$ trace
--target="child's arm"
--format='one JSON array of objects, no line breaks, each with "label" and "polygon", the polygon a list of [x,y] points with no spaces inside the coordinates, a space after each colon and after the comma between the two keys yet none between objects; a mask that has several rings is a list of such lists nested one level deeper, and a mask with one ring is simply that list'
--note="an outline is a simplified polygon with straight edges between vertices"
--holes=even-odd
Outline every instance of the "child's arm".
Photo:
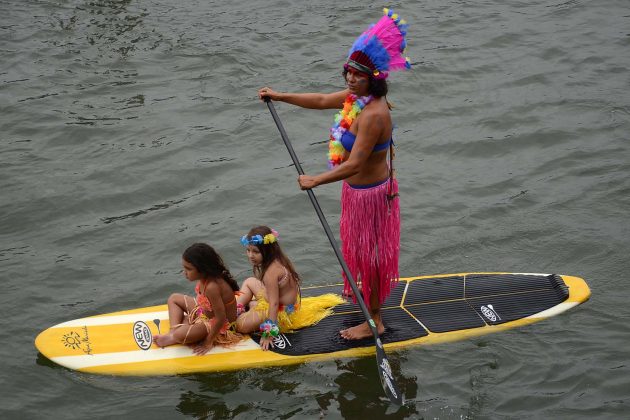
[{"label": "child's arm", "polygon": [[211,328],[208,334],[204,340],[199,346],[195,347],[194,352],[199,355],[203,355],[213,348],[214,340],[219,333],[227,318],[225,307],[222,299],[220,286],[215,281],[209,281],[205,290],[205,295],[211,304],[214,316],[211,323]]},{"label": "child's arm", "polygon": [[260,99],[267,97],[275,101],[280,101],[284,102],[305,108],[314,109],[339,109],[343,108],[344,101],[349,92],[348,89],[331,93],[303,93],[277,92],[267,87],[259,89],[259,95]]},{"label": "child's arm", "polygon": [[[279,269],[276,265],[272,265],[267,271],[263,280],[265,287],[267,298],[269,304],[268,319],[277,324],[279,304],[280,300],[279,291],[279,285],[278,280],[281,273]],[[272,337],[261,339],[260,344],[263,350],[267,350],[272,341]]]}]

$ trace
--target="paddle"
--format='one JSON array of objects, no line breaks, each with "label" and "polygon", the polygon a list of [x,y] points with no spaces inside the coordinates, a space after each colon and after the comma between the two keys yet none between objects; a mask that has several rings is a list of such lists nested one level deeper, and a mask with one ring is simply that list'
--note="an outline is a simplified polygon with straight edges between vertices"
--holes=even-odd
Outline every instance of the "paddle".
[{"label": "paddle", "polygon": [[[355,295],[360,308],[369,325],[375,340],[377,364],[382,386],[386,394],[393,403],[398,405],[402,405],[403,399],[393,378],[390,365],[387,358],[381,341],[379,337],[375,323],[371,317],[365,303],[353,277],[342,255],[314,193],[311,189],[306,189],[307,193],[323,227],[331,245]],[[270,98],[265,97],[265,101],[280,132],[281,136],[297,170],[299,175],[303,175],[304,172],[295,153],[282,124],[277,114],[274,106]]]}]

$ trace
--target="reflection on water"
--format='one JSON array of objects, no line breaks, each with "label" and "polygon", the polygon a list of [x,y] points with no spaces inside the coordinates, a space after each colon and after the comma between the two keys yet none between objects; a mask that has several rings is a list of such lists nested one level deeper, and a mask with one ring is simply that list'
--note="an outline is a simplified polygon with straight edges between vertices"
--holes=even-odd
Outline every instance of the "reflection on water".
[{"label": "reflection on water", "polygon": [[[296,395],[295,389],[300,385],[299,376],[294,374],[300,369],[299,365],[298,366],[275,367],[260,369],[248,369],[236,372],[188,375],[182,376],[194,383],[198,390],[194,391],[188,390],[180,395],[180,401],[177,407],[181,413],[210,418],[232,418],[238,414],[247,412],[253,409],[265,411],[269,410],[270,414],[277,411],[271,408],[276,400],[282,396],[292,401],[291,396]],[[291,404],[290,410],[295,410],[298,414],[301,409]]]},{"label": "reflection on water", "polygon": [[397,355],[388,355],[388,359],[391,365],[393,375],[406,403],[400,407],[393,407],[383,392],[374,356],[355,359],[344,359],[335,361],[339,375],[334,379],[339,388],[337,395],[327,394],[333,397],[326,402],[330,405],[335,399],[341,414],[345,417],[364,416],[376,416],[373,418],[406,418],[418,415],[417,406],[413,403],[409,403],[417,398],[418,387],[416,383],[417,378],[413,376],[406,377],[401,366],[401,358]]},{"label": "reflection on water", "polygon": [[[194,392],[190,389],[180,394],[180,400],[177,406],[179,412],[199,418],[232,418],[242,413],[257,411],[257,417],[268,418],[291,418],[295,416],[309,416],[326,417],[330,414],[338,411],[345,417],[355,417],[362,414],[376,416],[375,418],[404,418],[418,414],[415,401],[418,388],[416,383],[417,377],[406,377],[401,373],[400,360],[396,355],[390,359],[396,380],[408,403],[401,407],[392,407],[382,389],[378,375],[374,357],[368,357],[330,361],[319,363],[319,368],[312,368],[308,365],[295,365],[258,369],[249,369],[238,372],[186,375],[187,379],[194,382],[197,388]],[[301,402],[297,404],[294,398],[298,398]]]},{"label": "reflection on water", "polygon": [[[497,381],[494,372],[498,367],[497,361],[483,362],[470,366],[463,364],[461,368],[468,369],[468,382],[461,385],[468,390],[468,401],[460,406],[450,406],[447,396],[435,398],[425,389],[421,390],[418,384],[428,387],[436,379],[422,374],[416,376],[422,369],[410,361],[405,354],[396,352],[388,356],[399,388],[405,397],[405,404],[400,407],[393,407],[382,390],[374,356],[351,359],[339,359],[316,363],[318,366],[304,365],[245,370],[237,372],[189,375],[183,376],[193,383],[195,389],[188,389],[179,395],[178,412],[197,418],[231,418],[254,411],[262,418],[292,418],[296,416],[316,416],[325,419],[333,413],[338,413],[344,418],[357,418],[363,416],[378,418],[429,418],[452,417],[474,419],[487,413],[486,406],[492,398],[488,393],[488,387]],[[301,404],[295,404],[293,397],[302,399]],[[441,369],[449,369],[445,363]]]}]

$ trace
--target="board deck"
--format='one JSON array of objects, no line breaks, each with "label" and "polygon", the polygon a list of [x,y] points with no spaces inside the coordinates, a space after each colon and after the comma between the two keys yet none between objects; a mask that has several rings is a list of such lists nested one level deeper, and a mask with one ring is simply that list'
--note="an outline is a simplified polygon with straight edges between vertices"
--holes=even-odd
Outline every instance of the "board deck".
[{"label": "board deck", "polygon": [[[337,331],[365,321],[356,303],[347,302],[334,308],[334,313],[314,326],[275,337],[273,350],[263,352],[258,345],[259,335],[248,336],[234,347],[215,347],[204,356],[196,356],[189,347],[181,345],[159,348],[153,341],[153,335],[168,331],[169,325],[166,304],[83,318],[58,324],[40,333],[34,343],[42,355],[59,365],[75,370],[101,374],[126,375],[162,375],[233,370],[246,368],[299,363],[317,359],[364,356],[374,353],[374,338],[352,341],[342,339]],[[403,278],[383,305],[382,314],[386,330],[381,337],[386,351],[413,345],[425,345],[459,340],[527,325],[556,315],[590,299],[590,289],[582,278],[564,275],[521,273],[461,273]],[[330,292],[341,293],[342,284],[301,289],[304,296],[315,296]]]}]

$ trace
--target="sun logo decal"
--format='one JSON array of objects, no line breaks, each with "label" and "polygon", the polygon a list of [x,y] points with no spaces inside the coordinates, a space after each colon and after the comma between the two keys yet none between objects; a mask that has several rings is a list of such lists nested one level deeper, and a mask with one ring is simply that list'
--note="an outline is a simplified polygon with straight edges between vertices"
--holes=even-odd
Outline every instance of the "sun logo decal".
[{"label": "sun logo decal", "polygon": [[69,333],[64,335],[63,336],[61,340],[65,347],[70,348],[76,350],[81,348],[81,338],[78,333],[77,333],[73,331]]}]

